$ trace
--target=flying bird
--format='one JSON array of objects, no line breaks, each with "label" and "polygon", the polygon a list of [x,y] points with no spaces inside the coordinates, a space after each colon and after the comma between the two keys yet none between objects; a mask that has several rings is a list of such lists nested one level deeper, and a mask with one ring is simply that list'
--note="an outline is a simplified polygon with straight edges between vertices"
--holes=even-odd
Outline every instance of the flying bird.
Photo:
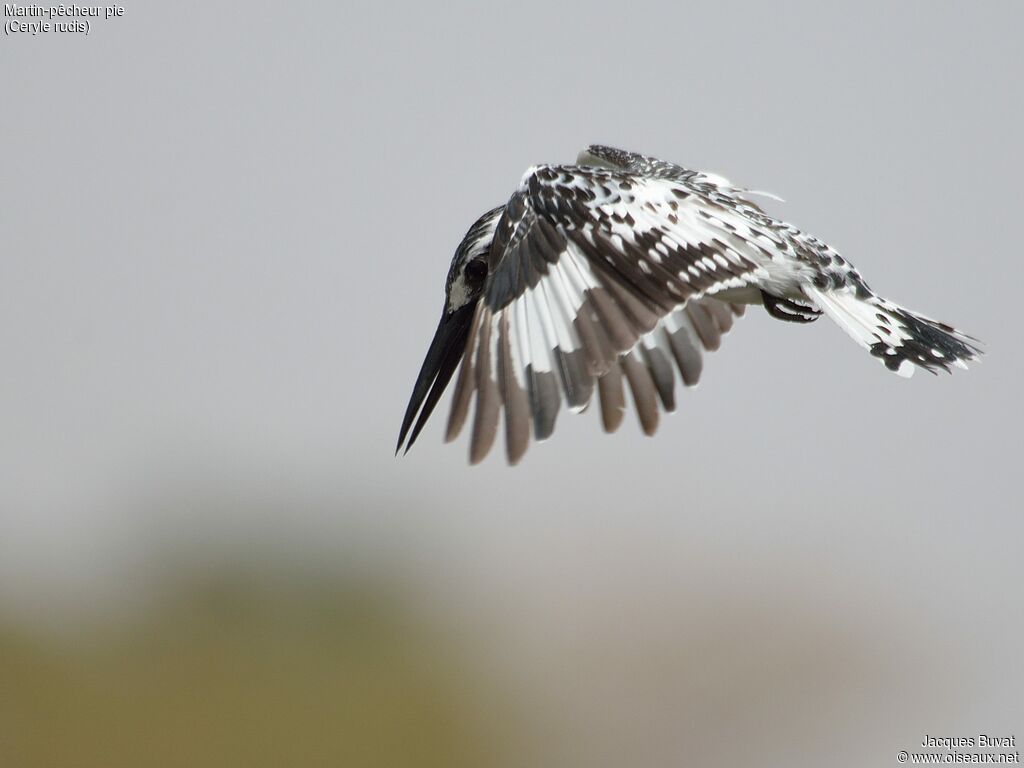
[{"label": "flying bird", "polygon": [[628,384],[643,432],[654,434],[660,410],[674,411],[676,375],[689,387],[700,379],[704,351],[714,351],[748,304],[762,305],[769,315],[784,321],[809,324],[824,314],[891,371],[909,377],[916,366],[934,373],[978,358],[980,342],[950,326],[897,305],[872,291],[857,270],[829,245],[764,212],[751,198],[765,194],[734,186],[726,179],[632,152],[594,144],[579,154],[575,165],[542,165],[530,167],[507,203],[485,213],[473,224],[456,250],[446,279],[444,308],[403,419],[396,451],[411,448],[459,365],[445,441],[452,441],[465,425],[475,394],[470,443],[470,463],[482,461],[496,440],[502,410],[508,462],[518,463],[532,438],[541,441],[551,436],[560,409],[580,412],[597,396],[605,431],[616,431],[626,410],[624,384]]}]

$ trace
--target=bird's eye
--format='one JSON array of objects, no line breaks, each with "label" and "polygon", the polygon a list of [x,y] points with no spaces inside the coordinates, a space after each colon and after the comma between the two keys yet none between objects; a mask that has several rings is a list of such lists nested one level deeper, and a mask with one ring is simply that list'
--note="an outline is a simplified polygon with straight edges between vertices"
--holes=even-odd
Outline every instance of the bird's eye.
[{"label": "bird's eye", "polygon": [[487,275],[488,271],[486,260],[482,258],[475,258],[468,263],[465,269],[466,280],[472,285],[477,285],[483,282]]}]

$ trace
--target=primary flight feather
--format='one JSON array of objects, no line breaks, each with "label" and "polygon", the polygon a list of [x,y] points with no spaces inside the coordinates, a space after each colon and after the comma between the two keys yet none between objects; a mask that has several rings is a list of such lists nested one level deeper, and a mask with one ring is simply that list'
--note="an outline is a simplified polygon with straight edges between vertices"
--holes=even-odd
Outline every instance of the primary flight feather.
[{"label": "primary flight feather", "polygon": [[700,377],[703,350],[715,350],[746,304],[760,304],[777,319],[807,324],[825,314],[892,371],[908,377],[916,366],[934,372],[962,366],[980,355],[977,341],[952,327],[906,309],[875,294],[852,265],[827,244],[763,212],[750,198],[757,193],[730,185],[725,179],[631,152],[593,144],[580,154],[575,165],[542,165],[529,168],[509,201],[478,218],[457,248],[447,277],[445,306],[404,417],[397,450],[413,444],[461,362],[445,439],[453,440],[465,424],[475,395],[470,440],[470,462],[482,461],[494,443],[503,410],[507,459],[516,464],[533,439],[550,438],[560,409],[583,410],[597,395],[606,432],[618,428],[625,408],[624,382],[629,386],[643,432],[654,434],[660,410],[674,411],[676,374],[691,387]]}]

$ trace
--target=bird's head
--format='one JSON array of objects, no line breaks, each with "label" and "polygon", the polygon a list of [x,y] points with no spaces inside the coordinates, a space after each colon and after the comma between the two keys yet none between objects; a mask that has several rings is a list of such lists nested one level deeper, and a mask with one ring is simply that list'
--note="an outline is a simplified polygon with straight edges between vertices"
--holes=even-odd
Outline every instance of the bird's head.
[{"label": "bird's head", "polygon": [[[457,248],[448,273],[445,290],[445,303],[440,320],[418,376],[404,417],[396,452],[402,448],[408,434],[409,440],[405,447],[406,452],[412,446],[452,377],[463,355],[477,305],[483,294],[488,272],[488,257],[496,226],[505,206],[501,206],[486,213],[473,224]],[[411,433],[408,432],[418,411],[420,415]]]},{"label": "bird's head", "polygon": [[488,271],[488,257],[496,225],[504,206],[492,210],[477,220],[467,233],[456,250],[447,277],[445,290],[446,298],[444,314],[454,314],[468,306],[473,308],[482,294]]}]

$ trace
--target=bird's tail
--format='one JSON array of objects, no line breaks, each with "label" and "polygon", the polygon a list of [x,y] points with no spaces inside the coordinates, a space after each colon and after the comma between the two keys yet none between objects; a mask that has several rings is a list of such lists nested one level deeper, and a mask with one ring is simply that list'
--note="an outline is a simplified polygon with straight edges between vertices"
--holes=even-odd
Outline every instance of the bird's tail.
[{"label": "bird's tail", "polygon": [[966,361],[977,360],[981,353],[978,340],[950,326],[904,308],[873,294],[847,287],[832,290],[806,287],[804,292],[823,311],[860,345],[867,349],[889,369],[904,377],[912,375],[915,365],[934,373],[941,369],[951,373],[951,366],[967,368]]}]

